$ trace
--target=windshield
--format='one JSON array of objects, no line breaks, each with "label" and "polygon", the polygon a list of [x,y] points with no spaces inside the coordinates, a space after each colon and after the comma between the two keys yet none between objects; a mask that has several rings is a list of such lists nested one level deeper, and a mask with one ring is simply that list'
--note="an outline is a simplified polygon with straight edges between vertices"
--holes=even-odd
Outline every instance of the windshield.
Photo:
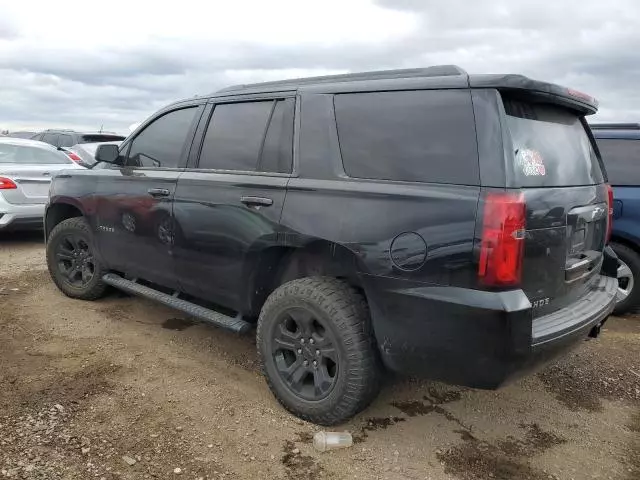
[{"label": "windshield", "polygon": [[14,164],[37,165],[73,163],[64,153],[37,147],[9,144],[0,144],[0,164]]},{"label": "windshield", "polygon": [[580,117],[566,109],[548,104],[534,104],[512,99],[503,98],[507,119],[507,123],[514,150],[513,174],[517,185],[521,187],[548,187],[590,185],[602,183],[604,179],[600,162],[590,141]]}]

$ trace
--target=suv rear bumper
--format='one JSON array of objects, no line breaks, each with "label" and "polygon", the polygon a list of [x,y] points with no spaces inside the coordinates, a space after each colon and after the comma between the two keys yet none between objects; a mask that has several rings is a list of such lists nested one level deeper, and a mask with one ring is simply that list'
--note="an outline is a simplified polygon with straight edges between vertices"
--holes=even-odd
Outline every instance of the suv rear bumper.
[{"label": "suv rear bumper", "polygon": [[617,279],[600,275],[589,292],[573,304],[551,314],[533,319],[532,305],[522,290],[503,292],[488,292],[452,287],[434,287],[412,284],[398,280],[369,277],[364,279],[367,290],[373,287],[377,302],[371,306],[373,325],[382,359],[388,369],[404,374],[418,375],[446,382],[478,388],[496,388],[508,381],[541,366],[574,346],[589,335],[593,328],[602,324],[612,312],[616,302]]}]

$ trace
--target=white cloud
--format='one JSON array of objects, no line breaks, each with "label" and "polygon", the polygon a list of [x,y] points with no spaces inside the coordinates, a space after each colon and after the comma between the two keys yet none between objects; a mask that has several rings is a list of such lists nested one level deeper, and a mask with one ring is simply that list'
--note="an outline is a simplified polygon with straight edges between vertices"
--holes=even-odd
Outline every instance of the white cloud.
[{"label": "white cloud", "polygon": [[58,126],[122,129],[146,116],[162,105],[179,98],[208,93],[229,84],[371,69],[413,67],[455,62],[472,73],[520,73],[577,88],[597,97],[601,104],[600,120],[638,120],[640,116],[640,49],[640,3],[634,0],[558,0],[554,2],[492,0],[483,2],[472,0],[326,0],[322,2],[241,0],[233,2],[184,0],[165,5],[118,0],[101,3],[71,0],[55,2],[20,2],[0,0],[0,127],[35,127]]}]

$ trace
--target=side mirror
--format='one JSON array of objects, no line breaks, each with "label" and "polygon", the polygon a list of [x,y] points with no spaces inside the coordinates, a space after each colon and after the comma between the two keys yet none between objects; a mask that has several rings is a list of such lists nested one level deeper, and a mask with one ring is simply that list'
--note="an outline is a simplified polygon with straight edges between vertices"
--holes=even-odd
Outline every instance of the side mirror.
[{"label": "side mirror", "polygon": [[96,151],[95,158],[96,162],[116,163],[119,157],[119,150],[117,145],[111,144],[102,144],[104,145],[99,145]]}]

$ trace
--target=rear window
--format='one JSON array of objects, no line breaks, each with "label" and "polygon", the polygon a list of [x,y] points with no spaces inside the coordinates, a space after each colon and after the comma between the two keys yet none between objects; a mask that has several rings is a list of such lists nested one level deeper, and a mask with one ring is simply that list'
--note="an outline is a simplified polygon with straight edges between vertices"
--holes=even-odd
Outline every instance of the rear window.
[{"label": "rear window", "polygon": [[598,146],[606,169],[609,182],[614,185],[631,186],[640,186],[640,140],[634,139],[597,139]]},{"label": "rear window", "polygon": [[64,134],[60,134],[59,137],[58,142],[58,146],[61,147],[70,147],[75,144],[74,139],[71,135]]},{"label": "rear window", "polygon": [[507,123],[514,149],[512,173],[517,187],[545,187],[591,185],[604,182],[601,165],[580,118],[575,114],[561,107],[545,104],[534,104],[512,99],[503,98]]},{"label": "rear window", "polygon": [[471,185],[479,185],[478,153],[472,105],[469,90],[418,90],[405,91],[341,94],[334,97],[335,110],[340,146],[345,172],[352,177],[359,178]]},{"label": "rear window", "polygon": [[53,150],[50,151],[42,148],[26,146],[22,146],[7,144],[0,144],[0,164],[27,164],[36,165],[73,163],[64,153]]},{"label": "rear window", "polygon": [[126,138],[122,135],[106,134],[85,134],[80,137],[80,143],[108,142],[122,141]]}]

